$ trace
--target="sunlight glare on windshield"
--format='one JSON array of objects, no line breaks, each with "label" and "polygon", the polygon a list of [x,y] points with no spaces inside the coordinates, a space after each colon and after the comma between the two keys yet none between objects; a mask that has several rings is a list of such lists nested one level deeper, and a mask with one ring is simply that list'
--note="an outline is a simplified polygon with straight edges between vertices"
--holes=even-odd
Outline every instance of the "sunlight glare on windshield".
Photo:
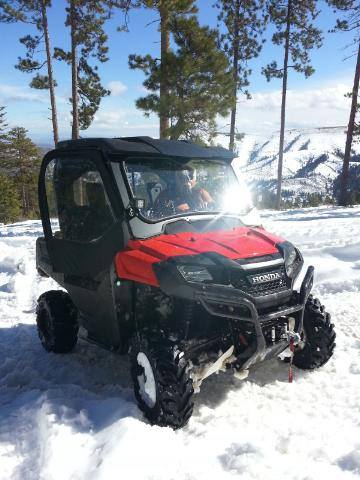
[{"label": "sunlight glare on windshield", "polygon": [[227,213],[241,213],[248,212],[253,206],[250,193],[246,186],[239,181],[239,185],[235,187],[231,187],[225,194],[222,200],[222,212]]}]

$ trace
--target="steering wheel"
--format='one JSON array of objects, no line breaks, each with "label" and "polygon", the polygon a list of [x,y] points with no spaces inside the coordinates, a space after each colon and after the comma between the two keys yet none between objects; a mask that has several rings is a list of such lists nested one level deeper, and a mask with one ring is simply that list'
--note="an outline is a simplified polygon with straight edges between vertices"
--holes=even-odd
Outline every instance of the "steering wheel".
[{"label": "steering wheel", "polygon": [[150,211],[150,215],[152,219],[153,218],[157,219],[172,216],[177,214],[178,213],[175,206],[174,201],[170,200],[168,200],[161,205],[159,205],[157,209],[152,208]]}]

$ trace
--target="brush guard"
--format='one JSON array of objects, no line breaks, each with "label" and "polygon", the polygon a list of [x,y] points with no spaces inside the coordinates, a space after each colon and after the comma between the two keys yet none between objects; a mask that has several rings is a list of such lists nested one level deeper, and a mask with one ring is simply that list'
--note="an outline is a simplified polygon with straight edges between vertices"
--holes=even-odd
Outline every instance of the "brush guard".
[{"label": "brush guard", "polygon": [[[257,308],[249,296],[242,296],[230,298],[215,291],[198,292],[196,296],[197,299],[209,314],[235,320],[249,322],[254,325],[257,346],[255,352],[240,365],[238,361],[234,362],[234,367],[239,370],[246,370],[253,365],[267,359],[278,355],[289,346],[291,341],[299,341],[303,328],[303,321],[305,305],[313,285],[314,267],[309,266],[302,282],[298,297],[298,301],[295,305],[280,307],[269,313],[259,315]],[[266,345],[266,340],[263,331],[263,327],[265,323],[280,317],[289,317],[291,314],[295,314],[295,319],[286,339],[280,341],[270,346]],[[239,308],[244,310],[244,306],[250,312],[250,316],[243,316],[241,311],[236,312]],[[229,311],[221,311],[215,307],[220,304],[229,307]]]}]

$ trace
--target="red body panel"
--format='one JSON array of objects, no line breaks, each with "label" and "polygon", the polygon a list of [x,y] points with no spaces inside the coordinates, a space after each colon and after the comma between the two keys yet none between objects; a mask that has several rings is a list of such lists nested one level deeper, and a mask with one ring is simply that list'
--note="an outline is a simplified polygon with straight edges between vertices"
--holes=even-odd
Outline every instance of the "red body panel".
[{"label": "red body panel", "polygon": [[153,270],[152,265],[176,256],[194,255],[209,252],[214,252],[230,259],[250,258],[274,253],[278,251],[275,245],[285,240],[260,229],[243,227],[225,231],[218,231],[202,233],[184,232],[177,234],[159,236],[144,240],[130,240],[126,250],[118,253],[115,258],[116,271],[119,278],[127,279],[154,286],[158,286],[158,282]]}]

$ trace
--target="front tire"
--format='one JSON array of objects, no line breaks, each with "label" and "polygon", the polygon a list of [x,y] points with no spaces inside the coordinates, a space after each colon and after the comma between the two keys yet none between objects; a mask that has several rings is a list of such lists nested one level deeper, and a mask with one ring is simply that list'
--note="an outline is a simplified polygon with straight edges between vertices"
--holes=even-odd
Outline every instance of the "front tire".
[{"label": "front tire", "polygon": [[77,343],[78,333],[77,310],[67,292],[54,290],[46,292],[39,297],[36,312],[36,320],[39,338],[45,350],[49,352],[60,353],[66,353],[72,350]]},{"label": "front tire", "polygon": [[130,347],[131,374],[134,386],[134,391],[139,407],[151,423],[161,426],[169,426],[175,429],[184,427],[193,413],[193,391],[192,382],[187,371],[187,363],[181,351],[173,344],[164,340],[150,341],[144,338],[134,338]]},{"label": "front tire", "polygon": [[335,339],[336,335],[334,329],[334,325],[330,322],[331,316],[326,312],[324,307],[317,298],[315,300],[311,294],[305,306],[304,319],[304,344],[303,348],[295,351],[293,361],[294,365],[301,369],[306,369],[310,370],[318,368],[325,364],[332,357],[335,346]]}]

